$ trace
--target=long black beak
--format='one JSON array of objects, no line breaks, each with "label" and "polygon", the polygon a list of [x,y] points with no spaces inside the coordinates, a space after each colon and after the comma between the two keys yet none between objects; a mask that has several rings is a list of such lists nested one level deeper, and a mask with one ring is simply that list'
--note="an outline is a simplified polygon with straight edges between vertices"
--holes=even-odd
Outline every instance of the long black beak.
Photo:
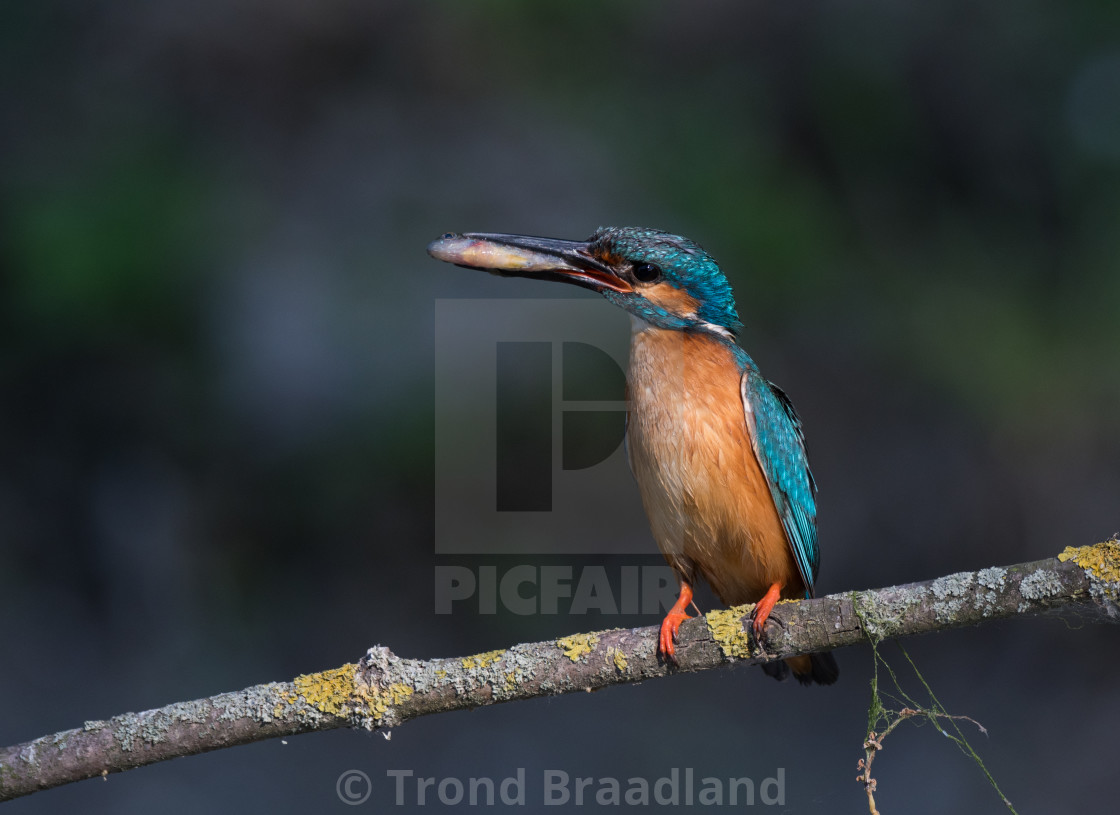
[{"label": "long black beak", "polygon": [[448,233],[428,245],[428,253],[434,258],[468,268],[484,270],[495,274],[567,282],[597,291],[631,292],[632,286],[591,253],[590,243],[519,235],[480,233]]}]

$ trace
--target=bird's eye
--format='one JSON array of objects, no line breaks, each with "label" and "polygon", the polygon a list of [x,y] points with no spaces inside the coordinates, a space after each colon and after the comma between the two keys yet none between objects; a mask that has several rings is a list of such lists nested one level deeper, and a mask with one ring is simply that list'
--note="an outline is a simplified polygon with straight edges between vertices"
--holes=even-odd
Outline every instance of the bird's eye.
[{"label": "bird's eye", "polygon": [[640,263],[633,266],[632,273],[635,279],[640,282],[647,283],[653,282],[660,278],[662,273],[659,267],[651,263]]}]

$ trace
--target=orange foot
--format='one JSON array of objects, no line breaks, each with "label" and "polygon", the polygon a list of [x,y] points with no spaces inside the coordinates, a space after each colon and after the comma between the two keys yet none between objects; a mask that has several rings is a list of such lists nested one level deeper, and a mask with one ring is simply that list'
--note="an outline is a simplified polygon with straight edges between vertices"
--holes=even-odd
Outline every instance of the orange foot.
[{"label": "orange foot", "polygon": [[678,599],[663,621],[660,629],[659,646],[659,652],[668,660],[675,662],[675,638],[682,622],[691,617],[685,611],[692,601],[693,593],[690,585],[682,580]]},{"label": "orange foot", "polygon": [[761,640],[765,624],[775,605],[780,598],[781,584],[773,583],[766,593],[757,603],[752,615],[754,632],[756,640]]}]

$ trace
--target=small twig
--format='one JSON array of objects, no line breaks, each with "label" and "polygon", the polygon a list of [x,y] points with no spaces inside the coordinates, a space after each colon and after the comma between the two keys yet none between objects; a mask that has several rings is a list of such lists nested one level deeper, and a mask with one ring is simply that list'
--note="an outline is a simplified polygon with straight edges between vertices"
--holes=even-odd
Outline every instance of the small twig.
[{"label": "small twig", "polygon": [[874,793],[877,788],[877,782],[871,775],[871,767],[876,755],[884,749],[882,743],[899,724],[912,717],[919,716],[931,719],[941,718],[968,721],[977,727],[980,732],[986,735],[987,731],[980,723],[966,715],[957,715],[923,709],[905,707],[896,712],[884,711],[888,717],[893,716],[883,732],[870,731],[863,745],[866,756],[858,761],[857,768],[861,772],[855,779],[863,784],[868,800],[870,815],[880,815],[875,802]]}]

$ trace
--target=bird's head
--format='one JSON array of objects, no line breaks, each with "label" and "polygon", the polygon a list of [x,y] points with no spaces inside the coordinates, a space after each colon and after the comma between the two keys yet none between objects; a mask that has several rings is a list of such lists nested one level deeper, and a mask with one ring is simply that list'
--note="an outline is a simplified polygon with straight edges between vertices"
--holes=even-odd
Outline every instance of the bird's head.
[{"label": "bird's head", "polygon": [[585,241],[572,241],[503,234],[473,233],[458,234],[448,233],[427,247],[432,257],[466,267],[485,270],[501,275],[561,281],[592,289],[637,317],[657,327],[680,330],[702,330],[730,337],[740,328],[730,284],[712,257],[693,241],[658,230],[635,227],[602,227]]}]

